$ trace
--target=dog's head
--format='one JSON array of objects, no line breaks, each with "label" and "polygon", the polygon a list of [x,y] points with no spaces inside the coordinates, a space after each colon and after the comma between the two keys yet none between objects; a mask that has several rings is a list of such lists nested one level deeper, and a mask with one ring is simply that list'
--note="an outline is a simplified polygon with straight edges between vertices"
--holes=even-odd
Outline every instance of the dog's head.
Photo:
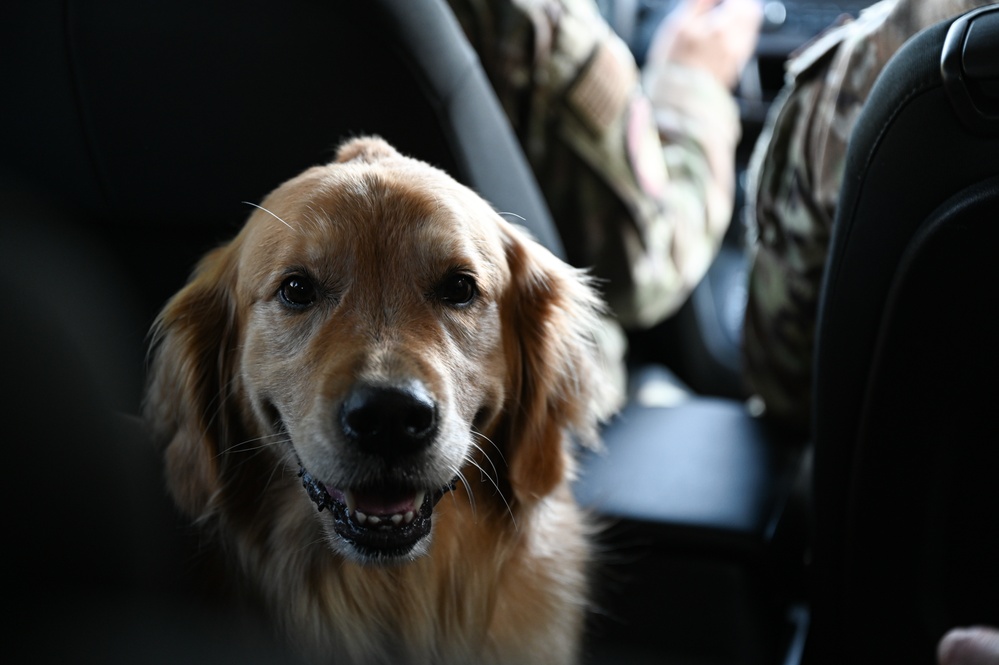
[{"label": "dog's head", "polygon": [[236,502],[267,502],[269,487],[296,482],[296,511],[315,504],[332,548],[355,561],[389,561],[428,552],[435,502],[477,466],[490,476],[493,490],[514,506],[530,505],[564,482],[571,469],[566,436],[594,437],[604,381],[598,377],[593,337],[600,303],[584,275],[561,262],[495,213],[485,201],[435,168],[405,157],[380,139],[362,138],[343,145],[334,163],[310,170],[280,186],[255,210],[237,238],[204,258],[188,285],[164,308],[156,327],[146,412],[165,444],[170,489],[181,507],[199,519],[245,509]]}]

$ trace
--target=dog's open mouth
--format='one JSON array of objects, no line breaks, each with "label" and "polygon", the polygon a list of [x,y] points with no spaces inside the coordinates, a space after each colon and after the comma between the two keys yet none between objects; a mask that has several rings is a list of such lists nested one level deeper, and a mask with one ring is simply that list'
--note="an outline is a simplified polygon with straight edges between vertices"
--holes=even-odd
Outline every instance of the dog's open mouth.
[{"label": "dog's open mouth", "polygon": [[364,553],[375,557],[395,557],[407,555],[431,530],[433,508],[446,493],[454,489],[456,478],[447,485],[432,491],[387,486],[345,489],[331,488],[312,477],[303,467],[299,473],[304,487],[320,511],[327,507],[332,515],[335,532]]}]

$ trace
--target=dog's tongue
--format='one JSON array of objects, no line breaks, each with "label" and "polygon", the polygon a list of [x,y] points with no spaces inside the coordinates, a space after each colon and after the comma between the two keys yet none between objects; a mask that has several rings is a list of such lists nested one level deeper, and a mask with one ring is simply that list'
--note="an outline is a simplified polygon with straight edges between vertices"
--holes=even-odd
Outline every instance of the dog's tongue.
[{"label": "dog's tongue", "polygon": [[410,511],[418,511],[420,506],[416,505],[417,495],[411,491],[391,490],[381,490],[377,491],[365,490],[353,490],[353,496],[356,509],[368,515],[384,515],[401,514]]}]

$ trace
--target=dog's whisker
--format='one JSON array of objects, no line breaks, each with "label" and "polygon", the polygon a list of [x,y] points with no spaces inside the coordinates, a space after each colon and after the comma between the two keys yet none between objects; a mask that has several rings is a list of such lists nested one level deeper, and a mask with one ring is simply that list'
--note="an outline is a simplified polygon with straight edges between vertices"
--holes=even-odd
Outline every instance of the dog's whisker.
[{"label": "dog's whisker", "polygon": [[[468,460],[478,468],[483,475],[490,480],[491,484],[495,487],[501,496],[504,496],[499,487],[497,480],[500,476],[499,472],[491,457],[484,448],[473,440],[469,442],[475,449],[479,451],[492,468],[494,477],[489,475],[484,469],[471,459]],[[504,464],[507,464],[506,459],[500,447],[488,437],[476,430],[472,430],[474,435],[490,443],[499,455]],[[513,522],[516,528],[516,520],[513,514],[511,507],[504,497],[504,502]]]},{"label": "dog's whisker", "polygon": [[497,493],[501,498],[514,525],[515,529],[518,528],[517,522],[511,506],[505,496],[496,479],[489,475],[487,471],[473,459],[466,454],[465,458],[467,462],[479,470],[483,478],[482,482],[488,480],[491,485],[495,488]]},{"label": "dog's whisker", "polygon": [[283,443],[280,441],[270,443],[266,443],[250,447],[246,445],[247,442],[243,444],[238,444],[228,449],[227,452],[231,452],[244,454],[249,453],[258,453],[264,450]]},{"label": "dog's whisker", "polygon": [[[290,438],[284,433],[273,433],[247,439],[234,444],[228,449],[237,452],[249,452],[290,442]],[[259,444],[252,446],[250,444]]]},{"label": "dog's whisker", "polygon": [[[460,469],[451,466],[450,468],[455,474],[465,488],[473,516],[473,518],[477,520],[477,508],[475,498],[469,483]],[[453,492],[451,493],[452,499],[456,503],[457,499],[454,498]]]},{"label": "dog's whisker", "polygon": [[300,547],[295,548],[295,551],[300,554],[304,552],[304,553],[308,554],[309,550],[316,546],[323,546],[328,542],[326,537],[322,535],[317,535],[317,537],[311,540],[302,540]]},{"label": "dog's whisker", "polygon": [[511,212],[506,212],[498,211],[497,214],[501,216],[506,216],[513,217],[523,222],[526,222],[526,218],[518,214]]},{"label": "dog's whisker", "polygon": [[497,479],[500,474],[495,464],[492,460],[488,453],[480,446],[473,441],[469,441],[470,445],[480,452],[481,454],[491,466],[494,475]]},{"label": "dog's whisker", "polygon": [[[231,450],[235,452],[254,452],[258,454],[264,449],[284,443],[290,443],[291,441],[286,432],[278,432],[271,434],[266,434],[259,437],[247,439],[221,450],[215,455],[216,459],[220,458],[226,451]],[[208,438],[210,430],[215,426],[221,414],[225,412],[228,399],[232,395],[233,389],[236,384],[236,377],[231,377],[224,386],[208,405],[211,415],[201,433],[202,437]],[[245,448],[246,444],[264,440],[272,437],[286,437],[252,448]],[[229,439],[227,428],[223,420],[221,427],[221,435],[218,439],[223,441]]]},{"label": "dog's whisker", "polygon": [[488,480],[489,484],[492,485],[502,496],[502,493],[496,480],[487,472],[483,466],[482,466],[469,456],[466,456],[465,459],[467,463],[480,471],[480,482],[485,482]]},{"label": "dog's whisker", "polygon": [[[243,464],[247,463],[268,451],[270,449],[266,446],[259,446],[253,449],[244,451],[241,451],[248,454],[240,457],[233,457],[233,460],[238,462],[238,464]],[[230,451],[232,449],[227,449],[217,455],[216,458],[220,458]]]},{"label": "dog's whisker", "polygon": [[269,214],[287,227],[292,231],[297,233],[297,229],[280,217],[271,211],[261,206],[251,202],[243,201],[243,203],[249,205]]},{"label": "dog's whisker", "polygon": [[[292,444],[291,439],[283,434],[275,433],[261,437],[244,441],[225,448],[218,451],[215,456],[216,459],[220,459],[230,452],[235,453],[242,453],[238,458],[234,456],[234,460],[238,459],[240,464],[248,462],[265,453],[283,444]],[[253,443],[269,437],[282,437],[270,442],[248,447],[247,444]]]},{"label": "dog's whisker", "polygon": [[[502,450],[494,441],[476,429],[472,429],[472,433],[473,435],[486,441],[494,448],[499,455],[504,464],[508,463]],[[482,454],[485,454],[484,450]]]},{"label": "dog's whisker", "polygon": [[[206,412],[212,412],[207,422],[203,427],[200,433],[203,439],[209,438],[210,430],[214,427],[220,416],[225,410],[226,402],[227,398],[232,394],[232,389],[236,382],[236,377],[231,377],[215,397],[206,404]],[[224,440],[228,439],[228,432],[223,424],[220,440]]]},{"label": "dog's whisker", "polygon": [[[227,447],[218,453],[217,457],[227,452],[239,453],[243,454],[252,453],[256,455],[262,452],[282,445],[291,443],[290,437],[283,433],[266,434],[260,437],[250,438]],[[265,439],[273,439],[268,441]]]},{"label": "dog's whisker", "polygon": [[291,465],[293,461],[293,455],[285,452],[284,460],[280,460],[274,464],[269,475],[264,485],[265,488],[270,487],[271,484],[275,479],[279,472],[293,467]]}]

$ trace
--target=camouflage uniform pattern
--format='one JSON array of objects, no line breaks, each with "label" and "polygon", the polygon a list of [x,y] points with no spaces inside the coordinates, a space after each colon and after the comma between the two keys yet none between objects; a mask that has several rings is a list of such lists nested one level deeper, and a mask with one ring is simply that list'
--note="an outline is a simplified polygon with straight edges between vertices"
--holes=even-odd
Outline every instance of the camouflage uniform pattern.
[{"label": "camouflage uniform pattern", "polygon": [[673,66],[648,66],[641,72],[626,45],[602,19],[593,0],[448,0],[478,55],[518,136],[552,212],[571,264],[590,268],[599,279],[615,316],[625,327],[642,328],[657,323],[676,311],[705,273],[730,222],[734,193],[734,154],[740,131],[738,111],[731,94],[707,74]]},{"label": "camouflage uniform pattern", "polygon": [[767,415],[792,427],[807,428],[811,407],[812,356],[820,288],[850,133],[876,78],[891,56],[915,33],[946,18],[991,2],[968,0],[885,0],[867,9],[857,20],[838,25],[816,39],[789,62],[785,87],[775,104],[752,159],[749,192],[751,209],[756,214],[750,225],[753,234],[749,294],[744,333],[744,356],[747,379],[752,392],[762,399]]}]

